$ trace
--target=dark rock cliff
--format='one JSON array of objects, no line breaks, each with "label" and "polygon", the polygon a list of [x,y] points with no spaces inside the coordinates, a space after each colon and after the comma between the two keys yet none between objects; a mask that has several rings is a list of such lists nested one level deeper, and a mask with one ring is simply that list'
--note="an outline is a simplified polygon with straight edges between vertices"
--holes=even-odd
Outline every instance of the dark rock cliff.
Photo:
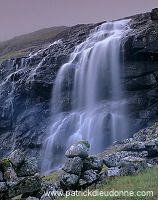
[{"label": "dark rock cliff", "polygon": [[[0,67],[0,139],[1,143],[0,150],[0,157],[7,153],[15,148],[20,148],[28,154],[39,156],[43,140],[48,132],[50,112],[50,103],[52,87],[57,73],[60,66],[68,60],[70,54],[76,46],[86,39],[92,29],[100,24],[91,24],[89,25],[79,25],[69,28],[52,39],[52,44],[47,48],[41,49],[37,52],[32,53],[30,56],[22,58],[12,58],[3,62]],[[158,113],[157,109],[158,105],[158,49],[158,20],[157,16],[158,10],[154,9],[151,13],[142,14],[131,17],[132,20],[128,23],[131,29],[123,39],[124,49],[124,84],[128,103],[129,121],[131,133],[132,134],[136,131],[149,125],[158,120]],[[64,108],[69,109],[68,105],[66,103]]]},{"label": "dark rock cliff", "polygon": [[158,9],[153,9],[151,13],[147,13],[138,15],[133,18],[129,23],[131,30],[127,35],[124,41],[124,63],[125,75],[124,73],[126,93],[128,100],[128,106],[130,114],[130,121],[132,133],[133,133],[139,129],[146,127],[151,124],[158,120],[158,109],[157,111],[158,105],[158,17],[156,17],[158,13]]},{"label": "dark rock cliff", "polygon": [[76,25],[59,34],[53,38],[49,47],[41,49],[37,52],[32,53],[30,56],[22,58],[12,58],[3,62],[0,66],[0,139],[1,143],[0,150],[0,157],[11,151],[15,148],[19,147],[27,153],[33,155],[39,155],[39,151],[41,147],[43,140],[47,133],[47,129],[49,122],[50,110],[50,103],[52,87],[57,73],[60,66],[68,60],[70,54],[76,46],[85,40],[89,34],[91,30],[100,24],[91,24],[89,25]]}]

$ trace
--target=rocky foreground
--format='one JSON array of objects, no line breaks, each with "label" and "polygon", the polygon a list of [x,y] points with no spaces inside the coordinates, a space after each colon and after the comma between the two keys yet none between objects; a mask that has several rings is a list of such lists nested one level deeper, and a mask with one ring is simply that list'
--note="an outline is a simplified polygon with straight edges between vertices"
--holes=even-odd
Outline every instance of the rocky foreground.
[{"label": "rocky foreground", "polygon": [[51,197],[50,192],[55,191],[63,191],[63,192],[75,190],[95,189],[102,184],[108,184],[109,177],[115,176],[132,175],[138,173],[142,170],[158,164],[158,122],[151,127],[147,128],[135,133],[133,137],[122,141],[117,141],[107,150],[101,154],[97,155],[89,155],[90,144],[86,141],[80,141],[74,144],[64,154],[69,158],[63,166],[63,171],[57,177],[54,183],[43,182],[39,174],[37,174],[38,169],[36,158],[26,158],[24,154],[21,150],[16,150],[10,154],[8,158],[5,158],[0,161],[0,199],[10,199],[15,196],[22,194],[22,199],[33,200],[50,200],[58,197]]}]

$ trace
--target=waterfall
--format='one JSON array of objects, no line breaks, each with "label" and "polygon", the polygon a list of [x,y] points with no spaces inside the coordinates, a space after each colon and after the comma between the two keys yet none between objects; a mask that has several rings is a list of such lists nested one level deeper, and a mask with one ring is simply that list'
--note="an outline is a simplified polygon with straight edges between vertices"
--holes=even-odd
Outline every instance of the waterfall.
[{"label": "waterfall", "polygon": [[123,67],[121,48],[121,39],[127,29],[128,31],[127,23],[129,20],[120,21],[105,23],[94,29],[88,38],[82,43],[76,47],[74,51],[70,56],[69,62],[63,65],[59,71],[56,78],[52,94],[52,122],[49,135],[44,142],[44,150],[45,152],[42,171],[47,172],[53,168],[58,167],[63,163],[65,150],[70,147],[73,143],[82,140],[88,140],[91,146],[90,153],[99,153],[106,149],[113,141],[122,139],[128,137],[128,134],[126,118],[126,100],[124,96],[121,78]]}]

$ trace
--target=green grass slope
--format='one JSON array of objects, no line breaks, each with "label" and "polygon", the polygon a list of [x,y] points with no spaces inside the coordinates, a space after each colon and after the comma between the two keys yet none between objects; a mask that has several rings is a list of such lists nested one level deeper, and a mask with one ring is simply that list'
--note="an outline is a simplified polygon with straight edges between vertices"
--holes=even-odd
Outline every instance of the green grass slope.
[{"label": "green grass slope", "polygon": [[50,43],[53,38],[54,37],[58,34],[62,32],[68,28],[69,27],[63,26],[58,26],[56,27],[46,28],[27,34],[15,37],[9,40],[2,42],[0,42],[0,62],[1,62],[6,59],[13,57],[19,57],[28,55],[31,51],[37,49],[35,48],[40,48]]}]

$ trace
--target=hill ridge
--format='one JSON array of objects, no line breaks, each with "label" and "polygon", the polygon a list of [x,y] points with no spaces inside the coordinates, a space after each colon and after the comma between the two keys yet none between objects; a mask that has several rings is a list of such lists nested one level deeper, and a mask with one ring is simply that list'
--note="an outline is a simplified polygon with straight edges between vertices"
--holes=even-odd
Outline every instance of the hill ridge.
[{"label": "hill ridge", "polygon": [[56,27],[45,28],[29,33],[14,37],[14,38],[4,41],[0,42],[0,62],[6,59],[13,57],[20,57],[28,55],[31,51],[37,49],[35,48],[40,48],[44,46],[42,45],[46,45],[50,43],[53,37],[67,29],[69,27],[63,26],[54,26]]}]

